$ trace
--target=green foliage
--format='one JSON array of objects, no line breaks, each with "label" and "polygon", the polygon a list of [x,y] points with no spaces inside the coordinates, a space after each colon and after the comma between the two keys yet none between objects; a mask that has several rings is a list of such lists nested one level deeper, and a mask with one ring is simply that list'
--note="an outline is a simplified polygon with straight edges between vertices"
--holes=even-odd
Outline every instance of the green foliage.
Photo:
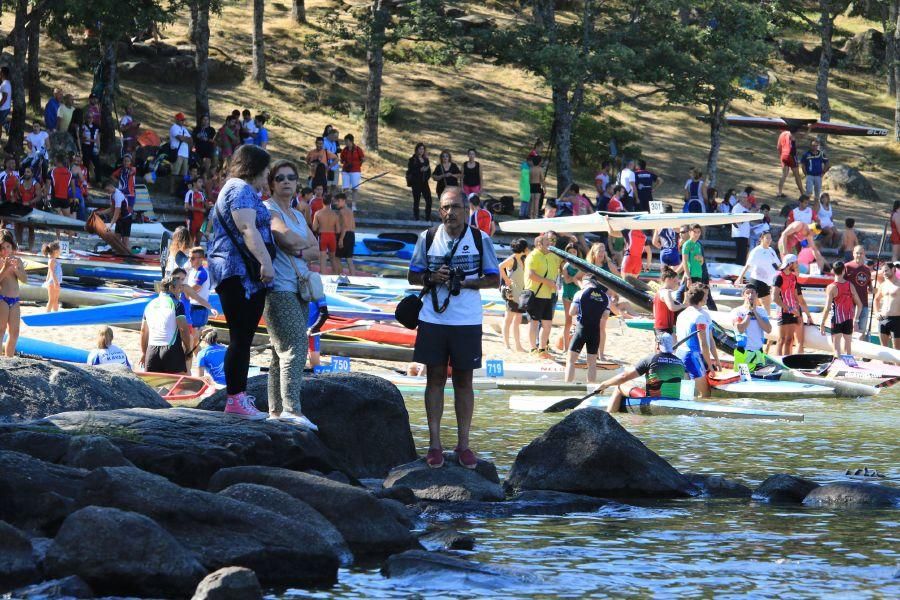
[{"label": "green foliage", "polygon": [[384,123],[390,125],[397,125],[403,120],[403,110],[399,103],[396,99],[388,97],[382,97],[379,109],[379,119]]},{"label": "green foliage", "polygon": [[[639,158],[643,155],[640,146],[634,144],[642,138],[638,133],[613,117],[598,118],[590,114],[582,113],[573,125],[572,140],[572,149],[573,167],[596,170],[604,161],[611,159],[610,140],[615,139],[619,156],[626,156],[632,158]],[[539,136],[543,139],[549,139],[553,123],[553,106],[549,104],[542,107],[525,111],[527,119],[537,122],[539,128]]]}]

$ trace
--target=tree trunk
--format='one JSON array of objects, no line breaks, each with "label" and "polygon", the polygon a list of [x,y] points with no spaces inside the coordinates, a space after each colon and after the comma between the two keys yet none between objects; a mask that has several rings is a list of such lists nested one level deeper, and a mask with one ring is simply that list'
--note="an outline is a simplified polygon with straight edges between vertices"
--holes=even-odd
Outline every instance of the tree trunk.
[{"label": "tree trunk", "polygon": [[306,17],[305,0],[293,0],[292,7],[292,17],[295,22],[299,24],[305,24],[307,21]]},{"label": "tree trunk", "polygon": [[895,86],[895,95],[894,136],[895,142],[900,142],[900,2],[895,0],[894,4],[896,8],[894,18],[894,27],[893,34],[896,52],[895,53],[893,66],[896,85]]},{"label": "tree trunk", "polygon": [[382,87],[384,60],[383,52],[386,41],[386,30],[389,17],[389,12],[385,9],[383,0],[375,0],[372,9],[372,18],[367,46],[366,60],[368,69],[368,76],[366,90],[363,137],[366,150],[378,150],[379,146],[378,134],[380,106]]},{"label": "tree trunk", "polygon": [[189,39],[192,44],[196,44],[196,38],[198,21],[199,1],[201,0],[191,0],[189,3],[189,7],[190,13],[188,25]]},{"label": "tree trunk", "polygon": [[574,121],[572,107],[568,94],[569,90],[565,84],[556,84],[553,89],[552,98],[554,109],[554,138],[552,142],[556,149],[557,195],[561,194],[572,182],[572,157],[571,153],[572,133]]},{"label": "tree trunk", "polygon": [[101,118],[100,129],[100,153],[106,156],[115,154],[116,148],[116,122],[113,116],[113,108],[117,83],[117,56],[118,40],[107,42],[101,62],[101,70],[100,82],[102,86],[102,91],[100,99]]},{"label": "tree trunk", "polygon": [[33,19],[28,27],[28,46],[27,69],[28,102],[30,107],[39,113],[41,109],[39,63],[40,39],[40,19]]},{"label": "tree trunk", "polygon": [[549,30],[555,29],[555,7],[554,0],[534,0],[533,5],[533,18],[536,26],[548,29],[548,34],[551,33]]},{"label": "tree trunk", "polygon": [[824,0],[820,0],[821,11],[819,24],[822,50],[819,63],[816,83],[815,87],[820,111],[820,120],[829,122],[831,115],[828,88],[828,82],[833,54],[832,40],[834,27],[832,15],[827,4]]},{"label": "tree trunk", "polygon": [[195,20],[194,38],[195,48],[195,66],[197,73],[197,77],[195,89],[195,112],[198,125],[203,115],[210,114],[208,84],[209,65],[208,61],[210,32],[209,25],[210,0],[198,0],[194,3],[197,7],[197,16]]},{"label": "tree trunk", "polygon": [[710,149],[708,155],[706,166],[706,170],[711,186],[715,187],[717,180],[718,158],[721,146],[721,132],[724,114],[727,109],[727,104],[723,106],[717,102],[708,107],[708,111],[710,119]]},{"label": "tree trunk", "polygon": [[5,147],[10,154],[17,155],[22,154],[26,115],[26,104],[24,80],[28,42],[28,32],[25,23],[29,4],[28,0],[18,0],[16,4],[15,21],[12,40],[14,57],[10,67],[10,73],[12,119],[10,126],[8,143]]},{"label": "tree trunk", "polygon": [[900,37],[898,37],[898,16],[900,16],[900,0],[891,0],[887,11],[886,20],[883,19],[883,27],[886,45],[885,60],[887,75],[888,92],[890,96],[895,96],[897,91],[897,76],[893,65],[898,58],[898,52],[900,52]]},{"label": "tree trunk", "polygon": [[263,32],[264,6],[264,0],[253,0],[253,51],[252,74],[253,79],[259,84],[264,86],[266,82],[265,50]]}]

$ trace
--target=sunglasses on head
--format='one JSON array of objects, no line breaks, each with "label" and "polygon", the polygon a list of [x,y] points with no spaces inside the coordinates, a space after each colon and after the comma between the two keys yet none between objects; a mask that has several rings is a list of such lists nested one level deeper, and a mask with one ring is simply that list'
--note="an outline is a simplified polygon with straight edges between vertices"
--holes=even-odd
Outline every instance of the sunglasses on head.
[{"label": "sunglasses on head", "polygon": [[278,175],[274,177],[274,181],[280,183],[286,181],[297,181],[298,178],[296,174],[287,174],[285,175]]}]

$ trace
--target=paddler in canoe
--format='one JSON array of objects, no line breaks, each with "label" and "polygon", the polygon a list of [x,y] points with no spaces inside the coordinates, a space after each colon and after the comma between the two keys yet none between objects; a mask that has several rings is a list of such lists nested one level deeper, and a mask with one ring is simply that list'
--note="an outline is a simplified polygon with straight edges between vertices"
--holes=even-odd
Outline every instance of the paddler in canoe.
[{"label": "paddler in canoe", "polygon": [[[649,401],[660,398],[679,399],[681,395],[681,387],[685,372],[685,366],[682,360],[674,354],[674,338],[668,332],[657,336],[655,353],[644,358],[633,367],[603,382],[593,392],[598,394],[607,389],[614,388],[607,406],[607,412],[615,413],[620,411],[623,399],[627,396],[633,398],[645,398]],[[641,376],[645,376],[645,388],[628,386],[627,389],[624,384]]]}]

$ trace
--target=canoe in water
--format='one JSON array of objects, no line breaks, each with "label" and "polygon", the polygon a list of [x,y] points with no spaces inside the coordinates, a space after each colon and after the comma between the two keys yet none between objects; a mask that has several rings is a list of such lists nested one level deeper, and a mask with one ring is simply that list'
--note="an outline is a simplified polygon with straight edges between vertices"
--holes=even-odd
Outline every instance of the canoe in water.
[{"label": "canoe in water", "polygon": [[[634,414],[657,416],[663,415],[750,419],[784,420],[803,421],[803,414],[758,409],[746,407],[715,404],[710,402],[661,398],[624,398],[622,411]],[[511,410],[534,412],[542,412],[551,406],[570,398],[566,396],[521,396],[515,395],[510,397],[509,406]],[[576,407],[577,409],[590,408],[605,408],[609,399],[593,397],[584,401]]]},{"label": "canoe in water", "polygon": [[715,396],[768,399],[776,398],[783,399],[797,399],[819,397],[835,397],[835,392],[833,388],[815,384],[786,381],[757,380],[756,379],[749,381],[737,381],[713,385],[712,392]]}]

